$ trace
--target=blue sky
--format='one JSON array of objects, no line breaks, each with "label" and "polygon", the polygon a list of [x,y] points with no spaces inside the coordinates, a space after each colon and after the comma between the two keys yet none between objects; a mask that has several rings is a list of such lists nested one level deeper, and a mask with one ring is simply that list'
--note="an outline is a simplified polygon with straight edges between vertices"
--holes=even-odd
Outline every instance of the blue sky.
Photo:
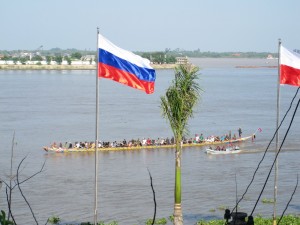
[{"label": "blue sky", "polygon": [[223,52],[228,51],[236,51],[277,52],[278,38],[281,38],[284,46],[293,49],[300,49],[300,0],[294,0],[165,0],[153,0],[149,1],[137,0],[111,0],[107,1],[93,0],[53,0],[49,1],[41,0],[12,0],[8,1],[2,0],[0,7],[1,18],[0,23],[0,50],[33,50],[42,45],[47,49],[58,47],[64,49],[71,48],[92,50],[96,49],[96,28],[99,27],[102,34],[119,47],[132,51],[163,51],[167,48],[176,49],[194,50]]}]

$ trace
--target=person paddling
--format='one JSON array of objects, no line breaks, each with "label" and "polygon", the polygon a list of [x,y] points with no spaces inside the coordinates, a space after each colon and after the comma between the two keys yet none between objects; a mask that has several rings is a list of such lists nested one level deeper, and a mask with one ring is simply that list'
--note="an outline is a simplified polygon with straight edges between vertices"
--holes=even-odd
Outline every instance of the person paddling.
[{"label": "person paddling", "polygon": [[242,131],[240,127],[238,130],[239,137],[240,139],[242,135]]}]

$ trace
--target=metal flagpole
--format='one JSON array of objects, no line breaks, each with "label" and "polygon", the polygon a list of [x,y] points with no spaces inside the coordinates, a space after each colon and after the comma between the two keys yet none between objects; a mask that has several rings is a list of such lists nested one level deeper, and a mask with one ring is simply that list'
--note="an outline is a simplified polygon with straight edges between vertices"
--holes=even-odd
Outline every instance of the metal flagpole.
[{"label": "metal flagpole", "polygon": [[95,140],[95,170],[94,197],[94,224],[96,225],[97,223],[97,216],[98,192],[98,122],[99,118],[98,113],[98,104],[99,92],[98,87],[99,83],[98,72],[99,68],[98,67],[99,47],[98,43],[99,39],[99,28],[97,26],[97,53],[96,60],[97,58],[96,65],[96,107],[96,121]]},{"label": "metal flagpole", "polygon": [[[278,146],[279,138],[279,130],[277,130],[279,125],[279,121],[280,111],[279,113],[280,107],[280,61],[281,63],[280,59],[281,51],[280,53],[281,43],[281,39],[279,39],[278,42],[278,74],[277,93],[277,113],[276,118],[277,116],[276,123],[276,131],[277,129],[276,138],[276,146],[275,144],[276,151],[276,155],[277,155],[279,148],[278,150],[279,144]],[[276,225],[277,223],[276,219],[277,195],[278,187],[277,189],[278,181],[278,159],[276,159],[275,165],[275,169],[274,188],[274,196],[273,215],[273,225]]]}]

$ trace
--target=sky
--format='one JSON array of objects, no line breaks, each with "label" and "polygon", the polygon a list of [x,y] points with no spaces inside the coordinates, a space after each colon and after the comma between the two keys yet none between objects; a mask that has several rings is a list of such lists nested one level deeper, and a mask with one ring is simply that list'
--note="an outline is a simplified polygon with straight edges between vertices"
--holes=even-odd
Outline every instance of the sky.
[{"label": "sky", "polygon": [[217,52],[278,52],[278,39],[281,38],[283,47],[294,49],[300,49],[300,0],[153,0],[149,1],[137,0],[111,0],[107,1],[95,0],[53,0],[49,1],[41,0],[0,0],[0,50],[35,50],[42,46],[45,51],[52,48],[88,50],[97,50],[97,26],[102,35],[121,48],[131,51],[163,51],[167,48],[173,49],[195,50]]}]

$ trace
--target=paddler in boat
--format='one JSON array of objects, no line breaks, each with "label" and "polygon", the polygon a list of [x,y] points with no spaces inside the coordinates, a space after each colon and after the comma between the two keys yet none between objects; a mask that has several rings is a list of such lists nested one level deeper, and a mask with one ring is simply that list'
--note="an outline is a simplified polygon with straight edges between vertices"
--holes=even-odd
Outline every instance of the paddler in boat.
[{"label": "paddler in boat", "polygon": [[199,138],[200,142],[201,144],[204,140],[204,139],[202,132]]},{"label": "paddler in boat", "polygon": [[56,142],[53,142],[52,146],[51,144],[51,148],[57,148],[57,146]]},{"label": "paddler in boat", "polygon": [[255,140],[256,136],[254,133],[252,136],[252,142]]},{"label": "paddler in boat", "polygon": [[242,129],[240,127],[238,130],[239,138],[243,137],[242,136]]}]

